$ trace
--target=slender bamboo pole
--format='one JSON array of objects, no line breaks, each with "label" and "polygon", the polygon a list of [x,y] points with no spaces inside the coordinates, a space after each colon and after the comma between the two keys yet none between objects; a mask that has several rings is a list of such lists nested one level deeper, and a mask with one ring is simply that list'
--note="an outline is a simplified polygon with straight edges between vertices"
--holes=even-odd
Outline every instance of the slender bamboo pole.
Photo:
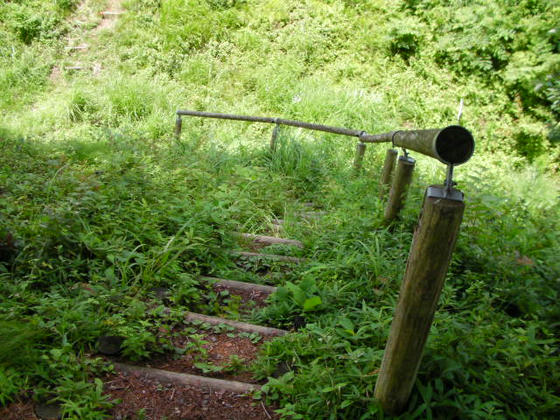
[{"label": "slender bamboo pole", "polygon": [[415,160],[409,157],[403,156],[399,156],[396,173],[393,179],[388,201],[385,210],[384,217],[386,222],[389,222],[395,219],[398,215],[404,203],[412,177],[415,164]]},{"label": "slender bamboo pole", "polygon": [[354,172],[359,173],[362,167],[363,160],[366,148],[366,144],[361,142],[358,142],[356,146],[356,151],[354,160],[353,164]]},{"label": "slender bamboo pole", "polygon": [[380,182],[380,192],[379,194],[381,199],[384,199],[386,195],[390,188],[391,183],[393,176],[396,160],[398,154],[397,150],[393,149],[388,149],[386,153],[385,159],[383,167],[382,174]]},{"label": "slender bamboo pole", "polygon": [[463,127],[455,125],[437,129],[419,130],[400,130],[379,134],[369,134],[365,131],[285,119],[279,118],[252,116],[188,110],[176,110],[177,117],[190,116],[240,121],[267,123],[297,127],[347,136],[356,137],[363,143],[374,143],[391,142],[395,145],[419,152],[437,159],[444,163],[457,165],[468,161],[474,152],[474,139],[469,131]]},{"label": "slender bamboo pole", "polygon": [[[386,413],[397,415],[404,409],[413,387],[417,374],[423,352],[455,244],[464,211],[464,202],[446,197],[444,187],[430,187],[429,191],[437,190],[440,194],[430,195],[426,194],[421,215],[412,243],[396,309],[374,393]],[[452,190],[462,196],[460,191]]]},{"label": "slender bamboo pole", "polygon": [[175,126],[175,135],[176,139],[179,139],[181,135],[182,127],[182,117],[179,115],[177,115]]}]

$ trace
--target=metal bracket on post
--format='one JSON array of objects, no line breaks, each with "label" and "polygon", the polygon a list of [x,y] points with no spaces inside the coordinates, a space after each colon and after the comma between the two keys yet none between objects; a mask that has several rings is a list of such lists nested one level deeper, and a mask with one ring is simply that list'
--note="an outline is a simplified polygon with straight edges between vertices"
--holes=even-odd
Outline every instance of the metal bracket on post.
[{"label": "metal bracket on post", "polygon": [[445,187],[437,186],[429,186],[427,190],[427,197],[432,198],[440,198],[447,199],[460,202],[463,202],[464,198],[464,194],[460,190],[452,189],[448,191]]},{"label": "metal bracket on post", "polygon": [[432,186],[428,187],[427,194],[428,197],[437,198],[444,198],[449,199],[455,201],[463,202],[464,194],[460,191],[454,188],[453,187],[457,184],[453,180],[453,171],[454,167],[450,164],[447,168],[447,174],[445,182],[443,187],[439,186]]}]

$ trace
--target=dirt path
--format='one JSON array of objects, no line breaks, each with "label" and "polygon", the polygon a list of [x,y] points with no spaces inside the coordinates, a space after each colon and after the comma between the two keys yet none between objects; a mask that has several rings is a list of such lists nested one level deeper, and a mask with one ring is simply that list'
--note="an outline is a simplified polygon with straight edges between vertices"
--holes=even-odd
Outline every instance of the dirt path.
[{"label": "dirt path", "polygon": [[[117,337],[116,346],[99,347],[108,363],[114,365],[115,372],[103,378],[104,392],[110,399],[120,401],[110,412],[112,418],[119,419],[248,419],[267,420],[280,418],[275,412],[276,407],[265,405],[263,401],[254,398],[252,394],[266,382],[255,377],[250,367],[265,342],[290,332],[230,319],[225,315],[219,317],[193,313],[184,308],[184,321],[169,327],[160,327],[158,338],[171,343],[176,352],[169,351],[138,364],[128,360],[120,354],[121,339]],[[209,291],[218,295],[214,305],[225,306],[230,305],[228,299],[236,299],[240,304],[237,316],[243,316],[245,307],[256,308],[266,306],[268,296],[276,292],[276,287],[212,277],[200,277],[201,283],[206,283]],[[239,238],[238,247],[258,251],[242,257],[264,260],[271,256],[273,261],[280,255],[271,254],[267,247],[274,247],[279,243],[291,245],[280,249],[270,248],[280,253],[303,247],[302,242],[274,237],[240,233],[235,235]],[[9,420],[57,418],[39,415],[42,410],[57,412],[57,407],[34,405],[31,399],[14,403],[0,411],[0,418]],[[159,288],[155,296],[165,302],[167,291]],[[274,376],[285,374],[289,368],[280,366]],[[238,270],[244,272],[252,266],[240,265]],[[114,336],[107,336],[105,341],[114,343]],[[299,218],[305,223],[306,217],[303,211]],[[291,261],[295,266],[299,261]]]},{"label": "dirt path", "polygon": [[[257,389],[266,382],[254,377],[249,365],[257,358],[258,351],[265,342],[289,332],[230,320],[226,318],[211,317],[201,314],[186,313],[185,322],[192,323],[182,335],[183,325],[164,331],[176,349],[182,349],[186,352],[179,357],[169,354],[135,365],[117,356],[112,358],[116,363],[116,373],[105,380],[105,392],[112,397],[123,401],[111,411],[115,418],[136,418],[134,413],[143,412],[148,418],[193,419],[269,419],[278,418],[273,407],[269,407],[251,397],[251,390]],[[267,297],[276,291],[275,287],[208,277],[200,279],[208,282],[214,291],[227,292],[227,296],[237,298],[243,306],[261,307],[267,303]],[[290,247],[300,248],[304,245],[299,241],[243,233],[238,235],[241,248],[263,251],[263,253],[253,252],[249,255],[242,255],[243,258],[270,259],[274,260],[281,256],[268,253],[266,248],[281,243]],[[294,259],[287,261],[293,264],[301,262]],[[247,268],[242,265],[238,269],[244,272]],[[226,304],[223,300],[218,299],[217,304]]]},{"label": "dirt path", "polygon": [[[84,62],[85,54],[90,48],[91,41],[102,32],[112,30],[115,26],[119,18],[126,12],[122,7],[122,0],[109,0],[103,10],[99,14],[91,9],[88,1],[85,0],[80,3],[75,12],[70,19],[73,29],[70,34],[66,37],[66,46],[64,50],[64,56],[59,64],[55,65],[51,71],[49,79],[52,83],[56,84],[61,82],[65,73],[81,71],[91,71],[92,75],[98,75],[102,70],[102,65],[98,62],[94,62],[88,63]],[[97,20],[97,23],[93,29],[84,29],[85,26]]]},{"label": "dirt path", "polygon": [[[214,307],[223,318],[191,313],[185,307],[185,319],[182,325],[159,331],[171,341],[179,353],[167,354],[135,365],[119,355],[119,343],[115,350],[105,354],[109,363],[115,362],[115,373],[103,378],[105,395],[122,401],[111,410],[112,418],[185,419],[278,419],[273,407],[268,407],[252,397],[251,392],[258,389],[265,382],[254,377],[250,366],[264,342],[289,332],[267,327],[238,322],[238,318],[248,315],[252,309],[266,306],[268,296],[276,291],[275,287],[229,280],[204,277],[200,282],[207,282],[215,297]],[[238,259],[238,270],[268,273],[281,265],[295,266],[306,263],[304,259],[294,257],[289,248],[301,249],[304,245],[298,240],[277,238],[283,227],[283,221],[274,224],[273,236],[264,236],[238,232],[239,246],[245,251],[231,250],[230,255]],[[71,20],[78,36],[68,36],[65,57],[72,65],[59,64],[52,69],[51,79],[55,84],[64,80],[62,76],[67,72],[89,70],[93,76],[103,70],[98,63],[84,64],[79,58],[86,58],[90,42],[103,31],[111,31],[122,14],[121,0],[109,0],[97,25],[90,30],[80,30],[84,20],[92,19],[92,12],[87,1],[81,3]],[[0,419],[37,419],[37,406],[28,400],[14,403],[0,411]],[[321,212],[310,212],[308,205],[302,204],[301,221],[322,216]],[[286,268],[277,269],[278,284],[282,284]],[[231,301],[236,302],[235,310],[231,311]],[[228,319],[228,314],[233,314],[234,319]],[[275,252],[266,252],[270,246]]]}]

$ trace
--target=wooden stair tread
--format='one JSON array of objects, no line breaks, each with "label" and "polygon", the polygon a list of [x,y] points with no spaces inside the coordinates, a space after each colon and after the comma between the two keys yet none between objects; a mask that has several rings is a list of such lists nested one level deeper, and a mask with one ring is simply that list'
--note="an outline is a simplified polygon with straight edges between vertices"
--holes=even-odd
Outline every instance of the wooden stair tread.
[{"label": "wooden stair tread", "polygon": [[252,241],[259,244],[270,245],[277,245],[275,244],[282,245],[295,246],[303,249],[303,244],[301,241],[290,239],[280,238],[272,236],[260,235],[248,233],[235,233],[235,235]]},{"label": "wooden stair tread", "polygon": [[223,324],[228,325],[238,330],[251,333],[257,333],[264,336],[281,336],[286,334],[289,332],[284,330],[237,321],[227,319],[219,317],[210,316],[191,312],[187,312],[185,318],[186,322],[193,322],[197,321],[210,324],[211,325],[221,325]]},{"label": "wooden stair tread", "polygon": [[256,258],[260,258],[278,261],[283,262],[297,263],[301,263],[306,260],[302,258],[280,255],[272,254],[266,254],[253,252],[239,251],[235,251],[231,253],[236,256]]},{"label": "wooden stair tread", "polygon": [[254,291],[266,294],[268,295],[276,292],[277,288],[272,286],[263,285],[245,282],[238,281],[219,278],[207,276],[200,276],[201,280],[211,282],[215,285],[231,290],[238,291],[250,292]]},{"label": "wooden stair tread", "polygon": [[230,380],[219,379],[184,373],[173,372],[160,369],[136,366],[122,363],[113,363],[117,370],[131,374],[140,374],[163,383],[168,383],[176,385],[184,385],[223,391],[233,392],[243,394],[260,389],[259,385]]},{"label": "wooden stair tread", "polygon": [[126,12],[122,11],[112,11],[109,10],[101,12],[101,14],[103,18],[108,17],[119,16],[124,14]]}]

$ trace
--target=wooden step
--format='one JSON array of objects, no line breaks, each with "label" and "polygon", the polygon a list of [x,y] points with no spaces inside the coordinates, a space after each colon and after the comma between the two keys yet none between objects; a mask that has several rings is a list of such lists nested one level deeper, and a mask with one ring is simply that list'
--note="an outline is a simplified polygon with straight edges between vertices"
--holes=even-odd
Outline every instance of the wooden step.
[{"label": "wooden step", "polygon": [[305,219],[309,220],[321,218],[327,214],[327,212],[323,211],[313,211],[309,212],[303,212],[299,213],[300,216]]},{"label": "wooden step", "polygon": [[244,292],[256,292],[264,294],[269,295],[276,292],[277,288],[272,286],[263,285],[251,283],[237,281],[218,278],[206,276],[201,276],[200,279],[204,281],[207,281],[217,286],[222,287],[231,291]]},{"label": "wooden step", "polygon": [[222,391],[244,394],[260,389],[259,385],[252,384],[236,381],[218,379],[195,375],[182,373],[178,373],[164,370],[130,365],[122,363],[114,363],[114,367],[119,371],[134,375],[142,375],[156,381],[177,385],[183,385]]},{"label": "wooden step", "polygon": [[297,240],[280,238],[271,236],[259,235],[247,233],[239,233],[235,232],[234,235],[251,241],[257,244],[266,246],[271,245],[282,245],[293,246],[303,248],[303,243]]},{"label": "wooden step", "polygon": [[222,318],[195,313],[191,312],[187,312],[185,318],[186,322],[193,322],[197,321],[206,323],[212,325],[228,325],[238,330],[251,333],[257,333],[264,336],[281,336],[287,334],[288,331],[246,323]]},{"label": "wooden step", "polygon": [[266,254],[253,252],[237,251],[233,251],[232,255],[243,257],[255,258],[266,259],[274,261],[294,263],[298,264],[305,262],[305,259],[296,257],[287,256],[271,254]]},{"label": "wooden step", "polygon": [[102,11],[101,14],[103,18],[108,18],[117,17],[124,14],[124,12],[122,11],[111,11],[107,10],[109,11]]},{"label": "wooden step", "polygon": [[63,70],[68,71],[78,71],[87,69],[87,67],[80,65],[75,65],[73,66],[65,66],[64,65]]},{"label": "wooden step", "polygon": [[84,51],[88,49],[88,46],[84,44],[83,45],[73,46],[71,46],[65,47],[65,50],[70,51]]}]

